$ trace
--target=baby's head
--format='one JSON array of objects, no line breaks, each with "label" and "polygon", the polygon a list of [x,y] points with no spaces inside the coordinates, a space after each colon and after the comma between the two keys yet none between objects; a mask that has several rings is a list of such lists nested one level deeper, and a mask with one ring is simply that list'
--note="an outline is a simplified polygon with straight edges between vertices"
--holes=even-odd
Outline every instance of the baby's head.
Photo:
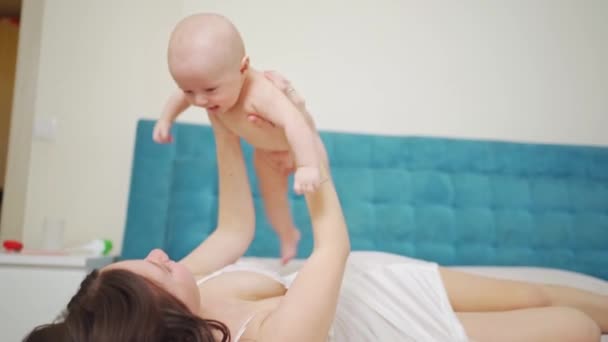
[{"label": "baby's head", "polygon": [[221,113],[226,111],[236,104],[244,82],[249,60],[245,53],[244,43],[236,27],[225,17],[215,14],[204,13],[189,16],[179,22],[172,33],[169,44],[168,53],[168,61],[170,73],[177,84],[184,92],[192,105],[204,107],[211,113]]}]

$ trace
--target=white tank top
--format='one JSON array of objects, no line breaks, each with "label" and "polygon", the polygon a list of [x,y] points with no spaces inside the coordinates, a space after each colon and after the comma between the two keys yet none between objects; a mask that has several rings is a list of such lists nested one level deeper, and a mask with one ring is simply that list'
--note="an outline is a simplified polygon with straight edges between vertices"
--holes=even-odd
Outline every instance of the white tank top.
[{"label": "white tank top", "polygon": [[[329,333],[328,341],[337,342],[366,341],[448,341],[461,342],[468,341],[464,328],[458,320],[449,302],[446,291],[438,270],[437,264],[385,253],[371,252],[352,252],[347,266],[334,321]],[[243,261],[225,267],[199,280],[198,285],[225,272],[246,271],[264,275],[282,284],[288,289],[298,273],[283,276],[262,264]],[[254,314],[240,326],[234,341],[238,342]]]}]

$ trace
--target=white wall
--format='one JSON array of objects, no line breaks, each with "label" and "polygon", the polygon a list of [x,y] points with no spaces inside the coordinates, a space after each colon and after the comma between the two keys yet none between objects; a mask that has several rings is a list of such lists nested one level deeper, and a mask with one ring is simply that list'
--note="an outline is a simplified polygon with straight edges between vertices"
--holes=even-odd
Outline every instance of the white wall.
[{"label": "white wall", "polygon": [[[408,134],[576,144],[608,145],[608,48],[608,2],[602,0],[466,1],[409,0],[299,1],[258,0],[254,3],[235,0],[131,1],[53,0],[53,6],[45,7],[38,87],[36,97],[36,115],[58,117],[60,134],[54,143],[35,141],[32,145],[24,229],[26,242],[37,243],[43,216],[64,216],[68,223],[68,242],[77,242],[103,235],[120,242],[125,218],[135,122],[138,117],[156,118],[164,100],[172,86],[165,64],[165,45],[172,24],[180,17],[200,10],[217,11],[233,19],[242,32],[255,67],[277,69],[288,75],[304,95],[321,129],[396,134]],[[206,122],[200,110],[190,110],[179,120],[193,122]]]},{"label": "white wall", "polygon": [[14,92],[11,115],[9,145],[5,183],[5,192],[2,207],[1,225],[0,230],[1,238],[21,238],[24,228],[25,213],[26,207],[31,143],[32,122],[35,111],[35,98],[37,94],[37,83],[42,23],[44,8],[44,2],[37,0],[24,0],[22,4]]},{"label": "white wall", "polygon": [[237,23],[245,39],[254,64],[261,68],[276,68],[288,74],[305,95],[320,127],[343,131],[361,131],[394,134],[413,134],[486,138],[511,140],[595,144],[608,144],[608,1],[553,0],[485,1],[478,0],[450,1],[429,0],[281,1],[265,0],[245,5],[239,0],[211,1],[185,0],[185,11],[211,10],[226,14]]},{"label": "white wall", "polygon": [[[28,248],[40,247],[43,218],[64,218],[66,222],[65,244],[75,244],[99,237],[112,238],[120,249],[125,218],[136,120],[142,116],[156,117],[166,94],[172,89],[165,61],[165,48],[171,27],[181,17],[182,5],[180,1],[150,0],[111,1],[51,0],[42,2],[42,26],[40,30],[37,82],[25,89],[36,89],[30,97],[16,97],[14,117],[22,121],[24,117],[57,118],[57,135],[55,141],[31,140],[31,149],[20,151],[19,136],[30,135],[33,124],[31,118],[29,129],[18,131],[11,139],[11,162],[25,153],[30,153],[25,171],[27,183],[7,195],[7,206],[23,207],[25,213],[20,227],[16,231],[14,224],[20,221],[12,214],[18,210],[4,211],[2,219],[2,238],[23,238]],[[15,172],[7,176],[7,183],[22,177],[24,172]],[[25,203],[19,202],[17,196],[25,194]],[[18,107],[29,102],[29,107]]]}]

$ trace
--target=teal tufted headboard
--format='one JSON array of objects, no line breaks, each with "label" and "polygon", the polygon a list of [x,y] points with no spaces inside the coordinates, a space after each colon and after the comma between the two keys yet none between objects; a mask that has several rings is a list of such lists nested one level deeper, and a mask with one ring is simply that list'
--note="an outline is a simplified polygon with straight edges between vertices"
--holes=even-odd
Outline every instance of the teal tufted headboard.
[{"label": "teal tufted headboard", "polygon": [[[419,137],[404,137],[321,132],[332,163],[332,171],[349,227],[353,249],[369,249],[387,251],[439,262],[446,265],[524,265],[568,269],[608,279],[608,148],[514,143]],[[217,217],[217,175],[213,134],[209,126],[179,123],[174,126],[174,144],[156,145],[151,138],[154,121],[140,120],[137,129],[126,226],[122,254],[123,259],[143,257],[154,247],[164,248],[174,259],[184,256],[214,229]],[[247,255],[278,257],[278,243],[264,216],[255,177],[251,167],[251,147],[243,143],[256,206],[256,237]],[[306,257],[311,250],[312,240],[304,200],[292,193],[290,197],[294,217],[303,234],[298,257]]]}]

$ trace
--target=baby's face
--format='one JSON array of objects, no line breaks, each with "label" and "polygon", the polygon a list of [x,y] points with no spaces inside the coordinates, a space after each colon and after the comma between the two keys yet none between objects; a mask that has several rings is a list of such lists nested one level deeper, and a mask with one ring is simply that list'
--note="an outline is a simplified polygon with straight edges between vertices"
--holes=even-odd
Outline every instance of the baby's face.
[{"label": "baby's face", "polygon": [[191,105],[205,108],[210,114],[221,114],[226,112],[232,108],[238,101],[243,83],[244,77],[238,66],[221,68],[221,69],[203,66],[205,65],[197,65],[172,68],[172,74],[177,84],[183,91],[187,99]]}]

